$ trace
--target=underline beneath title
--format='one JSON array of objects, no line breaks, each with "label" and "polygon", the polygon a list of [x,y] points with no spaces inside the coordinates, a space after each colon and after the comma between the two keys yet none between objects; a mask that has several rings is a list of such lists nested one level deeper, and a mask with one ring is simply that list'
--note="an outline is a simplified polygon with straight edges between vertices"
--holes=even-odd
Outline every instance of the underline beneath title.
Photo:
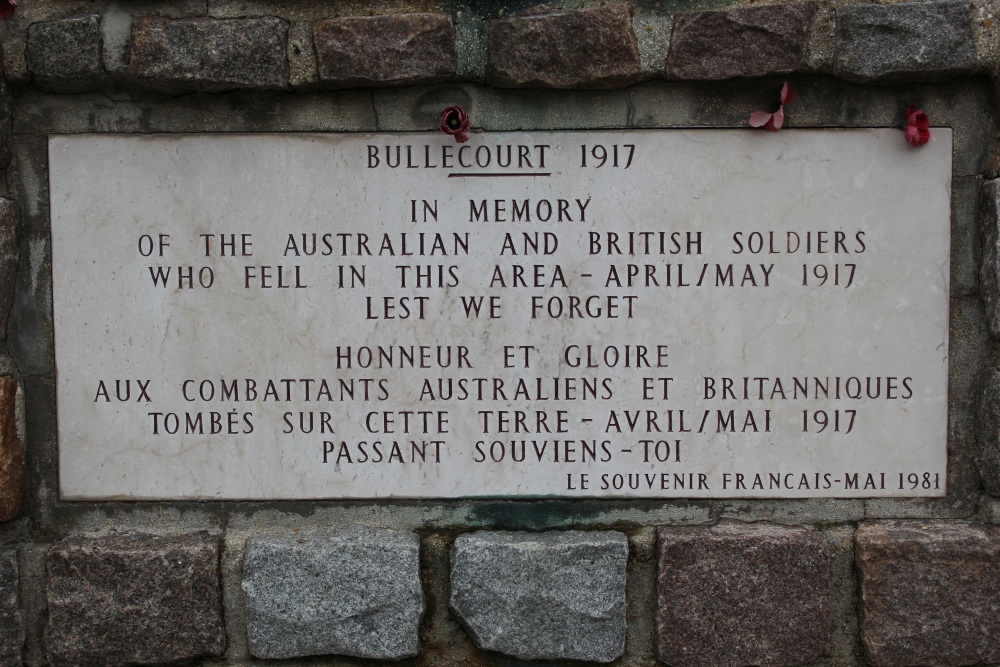
[{"label": "underline beneath title", "polygon": [[476,173],[449,173],[448,178],[475,178],[498,177],[547,177],[551,175],[551,172],[480,172]]}]

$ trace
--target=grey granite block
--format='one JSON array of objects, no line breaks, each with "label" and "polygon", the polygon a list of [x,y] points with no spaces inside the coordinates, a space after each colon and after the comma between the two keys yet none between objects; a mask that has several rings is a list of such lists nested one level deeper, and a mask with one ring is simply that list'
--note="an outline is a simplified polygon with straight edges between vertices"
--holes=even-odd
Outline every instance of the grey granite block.
[{"label": "grey granite block", "polygon": [[977,62],[970,5],[966,0],[936,0],[928,2],[907,2],[895,4],[847,4],[836,9],[836,41],[834,71],[836,75],[848,80],[860,82],[894,82],[920,80],[941,80],[972,72]]},{"label": "grey granite block", "polygon": [[95,88],[100,81],[103,71],[101,61],[101,40],[100,17],[96,14],[87,14],[59,20],[35,23],[28,29],[26,56],[28,69],[32,72],[35,84],[42,88],[59,92],[79,92]]},{"label": "grey granite block", "polygon": [[164,92],[199,91],[217,91],[233,89],[277,89],[288,86],[287,38],[289,26],[286,21],[273,17],[222,20],[209,18],[172,20],[154,16],[134,20],[132,27],[130,73],[145,85]]},{"label": "grey granite block", "polygon": [[415,534],[383,530],[360,530],[349,532],[282,538],[255,538],[248,542],[243,568],[243,589],[247,599],[248,633],[251,654],[261,658],[284,658],[313,655],[334,654],[376,659],[399,659],[417,655],[419,648],[418,629],[425,607],[419,572],[419,540]]},{"label": "grey granite block", "polygon": [[625,534],[608,531],[569,531],[544,533],[480,532],[458,536],[452,549],[451,607],[479,647],[526,659],[568,659],[610,662],[624,654],[626,629],[625,600],[628,542]]}]

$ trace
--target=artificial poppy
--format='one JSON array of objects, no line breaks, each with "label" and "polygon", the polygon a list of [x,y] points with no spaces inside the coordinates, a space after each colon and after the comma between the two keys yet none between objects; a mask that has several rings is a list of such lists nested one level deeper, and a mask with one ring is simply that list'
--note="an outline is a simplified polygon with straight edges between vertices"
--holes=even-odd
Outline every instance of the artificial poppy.
[{"label": "artificial poppy", "polygon": [[752,127],[762,127],[767,130],[772,131],[778,131],[783,127],[785,119],[784,108],[786,105],[791,104],[795,96],[794,90],[791,84],[787,81],[783,84],[778,101],[770,111],[759,111],[754,113],[750,116],[749,123]]},{"label": "artificial poppy", "polygon": [[459,106],[450,106],[442,110],[440,126],[441,131],[449,135],[453,135],[458,143],[462,143],[467,142],[470,138],[470,123],[467,113]]},{"label": "artificial poppy", "polygon": [[907,142],[916,147],[922,146],[928,142],[930,137],[928,116],[923,110],[911,104],[906,108],[906,123],[904,131],[904,137]]}]

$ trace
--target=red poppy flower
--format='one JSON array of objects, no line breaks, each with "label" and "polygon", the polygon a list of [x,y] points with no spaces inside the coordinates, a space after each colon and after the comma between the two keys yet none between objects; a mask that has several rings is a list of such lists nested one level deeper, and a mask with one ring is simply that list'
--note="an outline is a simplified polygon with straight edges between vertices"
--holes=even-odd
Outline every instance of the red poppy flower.
[{"label": "red poppy flower", "polygon": [[6,19],[13,15],[13,14],[17,5],[17,0],[0,0],[0,19]]},{"label": "red poppy flower", "polygon": [[907,107],[906,114],[907,118],[905,128],[904,137],[907,142],[916,147],[922,146],[928,142],[930,137],[928,116],[923,110],[911,104]]},{"label": "red poppy flower", "polygon": [[470,138],[470,124],[468,116],[464,110],[459,106],[449,106],[442,111],[440,127],[441,131],[449,135],[453,135],[458,143],[462,143],[467,142]]},{"label": "red poppy flower", "polygon": [[778,131],[783,127],[785,118],[784,111],[784,106],[790,104],[794,101],[795,95],[792,85],[786,81],[782,87],[779,100],[773,108],[768,111],[759,111],[754,113],[750,116],[749,123],[752,127],[764,127],[764,129],[771,131]]}]

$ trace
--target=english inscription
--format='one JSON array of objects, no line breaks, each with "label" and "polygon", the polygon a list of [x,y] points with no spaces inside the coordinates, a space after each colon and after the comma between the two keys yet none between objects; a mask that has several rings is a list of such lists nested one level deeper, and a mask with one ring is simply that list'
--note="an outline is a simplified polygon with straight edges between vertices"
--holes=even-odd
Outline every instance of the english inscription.
[{"label": "english inscription", "polygon": [[480,133],[465,145],[439,134],[77,135],[50,138],[51,209],[61,497],[68,499],[265,499],[510,496],[755,497],[941,496],[945,495],[951,131],[936,129],[932,143],[916,151],[889,129],[784,131],[696,130]]}]

